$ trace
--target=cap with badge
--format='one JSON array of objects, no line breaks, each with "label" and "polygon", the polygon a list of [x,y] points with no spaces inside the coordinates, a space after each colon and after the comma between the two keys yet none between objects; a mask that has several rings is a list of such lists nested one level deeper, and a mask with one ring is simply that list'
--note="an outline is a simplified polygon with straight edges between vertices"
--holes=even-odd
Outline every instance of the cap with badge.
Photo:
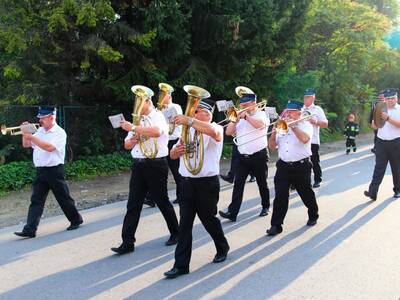
[{"label": "cap with badge", "polygon": [[46,117],[52,115],[56,115],[56,108],[53,106],[39,106],[37,118],[41,118]]},{"label": "cap with badge", "polygon": [[397,97],[397,90],[395,89],[388,89],[384,91],[384,97],[387,98],[392,98]]},{"label": "cap with badge", "polygon": [[257,98],[256,94],[243,94],[240,98],[240,103],[243,104],[243,103],[252,102],[257,100]]},{"label": "cap with badge", "polygon": [[302,102],[295,100],[288,100],[288,102],[286,106],[286,110],[301,110],[304,104]]},{"label": "cap with badge", "polygon": [[208,99],[202,99],[198,105],[198,108],[202,108],[206,109],[211,112],[211,114],[213,113],[215,104],[215,101],[211,100],[213,99],[206,98]]},{"label": "cap with badge", "polygon": [[315,96],[316,92],[315,89],[309,88],[307,88],[304,92],[304,96]]}]

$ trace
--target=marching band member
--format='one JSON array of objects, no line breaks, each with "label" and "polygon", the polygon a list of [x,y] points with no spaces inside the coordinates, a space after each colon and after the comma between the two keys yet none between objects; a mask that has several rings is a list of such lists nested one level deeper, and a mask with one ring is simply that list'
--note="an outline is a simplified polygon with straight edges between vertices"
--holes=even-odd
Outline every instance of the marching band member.
[{"label": "marching band member", "polygon": [[[179,203],[180,195],[181,194],[180,187],[180,182],[182,178],[179,172],[179,160],[174,160],[167,156],[168,165],[173,177],[176,184],[176,198],[172,203]],[[181,106],[179,104],[173,103],[172,99],[172,95],[173,90],[169,89],[166,93],[163,93],[163,100],[162,98],[163,107],[162,112],[165,112],[170,109],[174,109],[177,115],[181,115],[183,114]],[[182,132],[182,126],[175,126],[174,130],[169,134],[168,148],[169,152],[178,141]]]},{"label": "marching band member", "polygon": [[[264,111],[258,111],[256,105],[256,94],[243,94],[240,100],[240,105],[241,109],[250,108],[241,112],[238,115],[239,121],[235,123],[231,122],[227,127],[226,134],[232,136],[236,134],[238,136],[246,135],[245,140],[249,140],[250,142],[238,145],[239,157],[240,162],[238,168],[235,179],[231,203],[228,208],[228,212],[219,211],[220,216],[235,222],[241,206],[246,178],[251,172],[255,176],[261,198],[262,209],[259,216],[267,216],[270,203],[269,189],[267,183],[268,170],[266,162],[267,158],[267,129],[269,124],[269,120]],[[254,129],[260,128],[259,131]]]},{"label": "marching band member", "polygon": [[[315,194],[311,186],[311,170],[312,166],[309,158],[312,154],[311,147],[311,140],[313,133],[313,129],[310,123],[306,121],[299,121],[289,127],[287,134],[277,133],[275,130],[269,138],[269,145],[270,149],[278,149],[278,155],[279,159],[276,164],[276,173],[274,178],[275,192],[275,196],[271,221],[271,227],[267,232],[268,235],[275,235],[282,232],[282,225],[288,209],[289,189],[291,184],[294,186],[303,202],[308,209],[308,226],[314,226],[317,222],[318,216],[318,206],[316,202]],[[301,116],[302,103],[294,100],[289,100],[285,112],[287,122],[299,120]]]},{"label": "marching band member", "polygon": [[194,118],[189,118],[186,116],[180,115],[176,117],[177,124],[183,124],[191,126],[191,133],[197,131],[203,133],[204,145],[204,155],[205,159],[204,164],[200,172],[196,175],[191,174],[187,169],[183,161],[182,155],[185,153],[185,145],[180,141],[171,150],[170,155],[172,159],[176,159],[180,158],[180,164],[179,171],[183,178],[181,187],[182,193],[182,197],[180,203],[180,212],[181,216],[179,228],[179,237],[177,246],[175,252],[175,260],[174,267],[163,274],[168,278],[175,278],[181,275],[189,273],[189,265],[191,257],[192,247],[192,230],[194,219],[197,214],[203,225],[214,241],[217,252],[212,263],[218,263],[223,262],[226,258],[229,250],[229,246],[224,234],[220,221],[216,216],[220,190],[219,175],[219,164],[223,146],[223,128],[215,123],[211,123],[214,103],[211,99],[202,99],[195,112]]},{"label": "marching band member", "polygon": [[375,201],[377,197],[378,190],[384,176],[388,162],[390,163],[392,173],[394,197],[396,198],[400,198],[400,159],[399,155],[400,147],[400,106],[397,102],[397,92],[392,89],[384,91],[384,95],[388,110],[387,112],[382,112],[382,119],[386,121],[382,128],[379,128],[377,132],[377,139],[375,145],[375,165],[372,179],[368,191],[364,191],[364,195]]},{"label": "marching band member", "polygon": [[378,100],[373,103],[370,114],[369,118],[369,122],[370,126],[374,131],[374,145],[372,149],[371,148],[371,152],[375,153],[375,146],[377,139],[377,128],[374,123],[374,112],[375,108],[379,102],[385,102],[384,91],[381,91],[377,94]]},{"label": "marching band member", "polygon": [[24,148],[33,148],[33,162],[37,170],[37,174],[33,184],[33,191],[26,224],[21,232],[15,232],[16,236],[32,238],[36,236],[36,232],[42,215],[45,203],[49,190],[51,190],[67,218],[71,223],[67,230],[73,230],[78,228],[83,222],[82,216],[79,213],[75,205],[74,199],[70,196],[68,187],[65,178],[64,164],[65,156],[65,149],[67,136],[65,132],[56,122],[56,108],[49,106],[39,107],[38,116],[41,126],[37,132],[33,134],[29,133],[23,133],[22,144]]},{"label": "marching band member", "polygon": [[[168,172],[168,165],[166,156],[168,155],[168,134],[169,128],[162,113],[154,109],[151,98],[151,94],[147,93],[144,102],[143,107],[140,113],[150,120],[152,127],[144,126],[143,121],[138,127],[127,121],[121,122],[121,127],[128,132],[124,145],[126,150],[131,150],[131,154],[133,158],[132,174],[131,174],[127,207],[127,211],[123,222],[122,233],[122,244],[118,247],[116,247],[110,249],[118,254],[123,254],[134,251],[135,235],[139,220],[146,192],[149,190],[151,199],[156,203],[162,214],[166,222],[171,235],[164,245],[176,245],[178,233],[178,223],[176,215],[172,205],[168,200],[167,182]],[[155,158],[147,158],[141,150],[138,139],[142,137],[156,138],[158,146],[158,151]]]},{"label": "marching band member", "polygon": [[314,104],[316,98],[314,89],[306,89],[304,93],[304,105],[303,110],[307,111],[312,114],[316,115],[315,117],[310,119],[309,121],[313,126],[313,134],[311,142],[311,146],[312,154],[311,158],[312,166],[314,174],[314,182],[313,187],[316,188],[320,187],[320,183],[322,182],[322,172],[320,162],[319,152],[320,140],[320,128],[328,128],[328,121],[323,110],[320,106]]}]

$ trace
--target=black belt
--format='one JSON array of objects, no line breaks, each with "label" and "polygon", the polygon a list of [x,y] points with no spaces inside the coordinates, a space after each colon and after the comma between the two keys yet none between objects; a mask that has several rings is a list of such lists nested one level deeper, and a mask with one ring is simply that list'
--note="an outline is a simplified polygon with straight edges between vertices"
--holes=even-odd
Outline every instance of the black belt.
[{"label": "black belt", "polygon": [[158,161],[163,161],[167,158],[165,157],[160,157],[158,158],[133,158],[133,162],[136,163],[155,162]]},{"label": "black belt", "polygon": [[399,138],[397,138],[390,140],[384,140],[380,138],[376,138],[380,141],[386,143],[395,142],[400,140],[400,136]]},{"label": "black belt", "polygon": [[246,158],[249,158],[257,155],[262,153],[262,152],[266,151],[266,148],[263,149],[252,154],[239,154]]},{"label": "black belt", "polygon": [[45,167],[36,167],[36,169],[41,170],[46,170],[54,168],[57,168],[63,166],[63,164],[58,164],[60,165]]},{"label": "black belt", "polygon": [[307,162],[309,162],[309,158],[304,158],[304,159],[296,161],[290,162],[286,162],[280,159],[281,162],[285,165],[290,166],[294,166],[303,164]]}]

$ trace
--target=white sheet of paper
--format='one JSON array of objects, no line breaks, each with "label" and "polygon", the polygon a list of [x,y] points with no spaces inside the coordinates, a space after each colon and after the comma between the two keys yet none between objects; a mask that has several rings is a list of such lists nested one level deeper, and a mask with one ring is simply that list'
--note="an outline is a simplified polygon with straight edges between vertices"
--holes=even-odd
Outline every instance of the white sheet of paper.
[{"label": "white sheet of paper", "polygon": [[278,114],[276,110],[276,107],[265,107],[265,112],[268,118],[273,119],[274,119],[278,118]]},{"label": "white sheet of paper", "polygon": [[217,108],[219,112],[222,112],[227,110],[227,101],[225,100],[218,100],[220,101],[216,101]]},{"label": "white sheet of paper", "polygon": [[175,107],[169,107],[171,108],[167,108],[164,110],[163,111],[164,116],[167,122],[168,123],[172,123],[174,119],[178,114],[178,113]]},{"label": "white sheet of paper", "polygon": [[113,115],[108,117],[111,123],[113,128],[117,128],[121,127],[120,123],[123,121],[125,121],[124,117],[122,113],[115,115]]},{"label": "white sheet of paper", "polygon": [[24,133],[29,133],[34,134],[37,130],[35,125],[30,123],[28,124],[21,125],[21,131]]}]

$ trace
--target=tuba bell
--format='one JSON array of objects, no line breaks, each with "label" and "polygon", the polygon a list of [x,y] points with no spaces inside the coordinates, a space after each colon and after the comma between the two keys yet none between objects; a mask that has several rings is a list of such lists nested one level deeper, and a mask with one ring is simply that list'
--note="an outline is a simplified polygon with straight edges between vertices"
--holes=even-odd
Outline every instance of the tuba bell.
[{"label": "tuba bell", "polygon": [[[166,83],[159,83],[159,93],[157,105],[158,110],[162,111],[162,110],[166,109],[166,106],[164,102],[165,97],[168,93],[170,96],[174,90],[174,88],[170,85]],[[168,122],[169,128],[169,135],[172,135],[175,129],[175,123],[171,122],[173,123]]]},{"label": "tuba bell", "polygon": [[[131,87],[131,90],[135,96],[135,101],[132,114],[133,124],[136,126],[140,126],[143,120],[143,127],[151,127],[152,124],[150,120],[147,116],[142,115],[142,111],[144,103],[148,100],[151,101],[151,97],[155,94],[152,90],[144,86],[140,85],[135,85]],[[144,137],[140,137],[138,140],[139,145],[142,152],[146,158],[156,158],[158,151],[158,144],[155,138]]]},{"label": "tuba bell", "polygon": [[[186,167],[189,172],[194,175],[198,174],[201,170],[204,162],[204,147],[203,134],[195,130],[192,138],[190,134],[190,127],[187,125],[182,125],[182,134],[181,138],[186,147],[186,151],[183,156],[183,159]],[[197,107],[202,99],[210,97],[210,93],[206,90],[202,88],[196,86],[190,85],[185,85],[183,88],[188,95],[187,106],[185,112],[185,116],[189,117],[193,117],[197,108]]]},{"label": "tuba bell", "polygon": [[373,119],[374,123],[377,128],[382,128],[385,124],[386,120],[382,119],[382,112],[388,112],[388,109],[386,101],[381,101],[376,104],[374,109],[373,112]]}]

